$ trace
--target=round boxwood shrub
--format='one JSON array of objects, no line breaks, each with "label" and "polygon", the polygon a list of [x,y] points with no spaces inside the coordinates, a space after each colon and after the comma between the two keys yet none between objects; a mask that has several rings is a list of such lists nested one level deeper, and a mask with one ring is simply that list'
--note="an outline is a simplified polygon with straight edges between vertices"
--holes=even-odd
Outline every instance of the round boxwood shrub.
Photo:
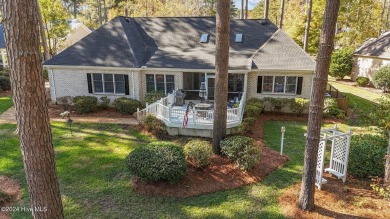
[{"label": "round boxwood shrub", "polygon": [[305,98],[292,98],[290,102],[290,109],[295,113],[298,115],[301,115],[306,111],[304,110],[308,110],[309,106],[309,100]]},{"label": "round boxwood shrub", "polygon": [[234,161],[237,167],[245,171],[250,169],[260,160],[261,152],[260,148],[254,144],[254,139],[248,137],[242,136],[232,136],[222,140],[220,144],[222,153],[229,159]]},{"label": "round boxwood shrub", "polygon": [[264,108],[264,101],[261,99],[255,98],[251,98],[246,101],[246,105],[256,106],[257,107],[261,109],[261,112]]},{"label": "round boxwood shrub", "polygon": [[147,103],[153,103],[162,98],[166,96],[164,92],[158,91],[152,91],[150,92],[146,94],[145,94],[144,98],[144,102]]},{"label": "round boxwood shrub", "polygon": [[253,117],[257,118],[260,114],[262,111],[262,109],[256,106],[252,105],[246,105],[245,108],[245,116],[248,117]]},{"label": "round boxwood shrub", "polygon": [[213,153],[210,145],[209,142],[202,140],[191,140],[191,141],[187,143],[184,147],[184,151],[186,159],[190,161],[195,167],[201,168],[205,167],[209,165],[209,160]]},{"label": "round boxwood shrub", "polygon": [[345,114],[343,110],[339,108],[339,107],[337,103],[336,99],[332,98],[325,98],[324,102],[323,117],[328,118],[344,118],[345,116]]},{"label": "round boxwood shrub", "polygon": [[96,97],[92,96],[76,96],[73,101],[74,101],[75,111],[79,114],[83,114],[93,112],[97,110],[98,106],[98,101]]},{"label": "round boxwood shrub", "polygon": [[0,89],[5,90],[9,90],[11,89],[11,85],[10,80],[9,78],[4,76],[0,76]]},{"label": "round boxwood shrub", "polygon": [[386,65],[382,67],[377,71],[376,71],[373,77],[373,82],[376,87],[379,88],[384,89],[382,90],[387,91],[390,87],[390,65]]},{"label": "round boxwood shrub", "polygon": [[150,132],[156,137],[159,139],[162,139],[166,137],[168,133],[167,132],[164,123],[153,115],[148,113],[144,120],[144,125],[146,130]]},{"label": "round boxwood shrub", "polygon": [[141,108],[142,106],[141,102],[140,102],[137,100],[124,97],[121,97],[114,100],[113,104],[116,109],[123,114],[132,114],[136,112],[137,112],[137,108]]},{"label": "round boxwood shrub", "polygon": [[367,178],[373,176],[377,176],[381,177],[384,173],[384,169],[385,157],[387,149],[387,143],[386,139],[382,136],[365,134],[366,135],[356,135],[352,136],[351,140],[349,160],[348,171],[353,176],[361,178]]},{"label": "round boxwood shrub", "polygon": [[356,80],[357,85],[363,87],[364,87],[368,85],[370,81],[370,79],[366,77],[357,77]]},{"label": "round boxwood shrub", "polygon": [[126,163],[130,173],[140,178],[149,182],[153,182],[163,180],[169,181],[170,183],[174,183],[178,181],[185,176],[187,168],[183,148],[170,142],[155,142],[147,145],[138,147],[129,154],[126,159]]}]

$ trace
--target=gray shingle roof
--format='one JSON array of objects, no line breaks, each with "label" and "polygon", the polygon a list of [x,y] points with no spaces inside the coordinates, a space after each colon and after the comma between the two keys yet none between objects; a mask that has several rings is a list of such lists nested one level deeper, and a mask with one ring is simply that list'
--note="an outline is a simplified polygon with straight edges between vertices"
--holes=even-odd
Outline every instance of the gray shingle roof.
[{"label": "gray shingle roof", "polygon": [[365,56],[370,56],[389,59],[390,57],[390,31],[381,35],[379,38],[375,39],[370,39],[366,42],[359,48],[355,51],[354,55]]},{"label": "gray shingle roof", "polygon": [[6,48],[4,35],[3,31],[3,27],[4,26],[0,25],[0,49],[4,49]]},{"label": "gray shingle roof", "polygon": [[[116,17],[75,44],[43,64],[48,65],[91,66],[125,67],[138,68],[145,66],[152,68],[215,69],[215,17],[147,18],[136,18]],[[299,69],[308,69],[315,70],[312,66],[313,61],[286,34],[274,41],[282,44],[279,46],[271,44],[274,48],[279,48],[286,52],[275,51],[277,60],[269,59],[265,66],[261,60],[261,54],[258,50],[274,35],[278,28],[269,21],[259,20],[232,20],[230,26],[230,52],[229,69],[247,69],[251,67],[261,69],[275,63],[274,69],[279,67],[291,69],[303,64]],[[200,43],[200,35],[207,32],[210,36],[208,43]],[[243,33],[243,43],[234,42],[236,33]],[[294,54],[294,57],[278,57],[283,54]],[[255,65],[249,65],[253,56],[257,61]],[[285,59],[290,60],[282,65],[279,63]]]},{"label": "gray shingle roof", "polygon": [[254,55],[252,59],[252,69],[270,69],[275,70],[279,69],[292,70],[315,70],[315,61],[311,59],[307,53],[303,50],[282,30],[278,30]]}]

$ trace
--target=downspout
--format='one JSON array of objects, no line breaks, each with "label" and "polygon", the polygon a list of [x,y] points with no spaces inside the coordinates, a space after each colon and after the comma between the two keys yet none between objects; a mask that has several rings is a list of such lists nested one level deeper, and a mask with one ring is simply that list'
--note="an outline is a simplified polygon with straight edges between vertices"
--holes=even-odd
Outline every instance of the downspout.
[{"label": "downspout", "polygon": [[[53,92],[55,100],[55,103],[57,98],[56,92],[56,88],[55,84],[54,75],[53,69],[50,69],[51,77],[52,75],[53,87]],[[49,88],[52,89],[52,87]]]},{"label": "downspout", "polygon": [[135,87],[134,76],[134,72],[132,72],[132,92],[133,94],[132,95],[133,99],[137,99],[135,97]]}]

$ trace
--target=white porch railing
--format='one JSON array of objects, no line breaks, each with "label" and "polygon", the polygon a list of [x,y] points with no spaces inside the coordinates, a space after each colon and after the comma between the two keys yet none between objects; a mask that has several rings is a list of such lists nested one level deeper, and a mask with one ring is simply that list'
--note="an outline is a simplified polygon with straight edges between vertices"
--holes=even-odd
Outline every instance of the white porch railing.
[{"label": "white porch railing", "polygon": [[[162,99],[151,104],[147,104],[146,108],[142,110],[137,110],[137,118],[139,122],[142,122],[146,114],[151,114],[164,121],[167,126],[178,127],[182,124],[186,113],[186,109],[172,107],[175,99],[176,90],[173,93]],[[188,125],[192,125],[196,128],[197,125],[203,125],[198,128],[203,128],[206,126],[213,126],[214,114],[214,110],[197,110],[193,109],[188,112]],[[231,124],[231,128],[232,127],[240,125],[243,117],[246,96],[245,91],[241,98],[240,103],[238,108],[233,108],[227,109],[227,124]]]}]

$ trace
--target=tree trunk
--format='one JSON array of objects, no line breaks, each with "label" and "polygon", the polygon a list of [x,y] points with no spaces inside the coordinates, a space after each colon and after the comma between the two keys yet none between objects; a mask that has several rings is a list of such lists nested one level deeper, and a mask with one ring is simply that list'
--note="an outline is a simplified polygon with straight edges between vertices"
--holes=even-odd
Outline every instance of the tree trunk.
[{"label": "tree trunk", "polygon": [[246,0],[245,7],[245,19],[248,19],[248,0]]},{"label": "tree trunk", "polygon": [[305,29],[304,42],[304,46],[303,48],[307,53],[308,47],[309,34],[310,28],[311,19],[312,7],[312,0],[308,0],[308,4],[309,8],[308,6],[307,19]]},{"label": "tree trunk", "polygon": [[73,15],[76,20],[77,17],[77,0],[74,0],[73,3]]},{"label": "tree trunk", "polygon": [[103,9],[104,15],[104,22],[107,22],[107,15],[106,2],[107,1],[103,0],[103,4],[104,10]]},{"label": "tree trunk", "polygon": [[268,19],[269,17],[269,0],[265,0],[264,5],[264,19]]},{"label": "tree trunk", "polygon": [[386,185],[389,185],[390,183],[390,131],[388,131],[388,145],[386,158],[385,171],[384,181]]},{"label": "tree trunk", "polygon": [[215,90],[214,95],[215,99],[214,104],[214,112],[213,135],[213,150],[215,154],[221,154],[220,142],[226,135],[227,106],[228,76],[229,48],[229,40],[230,18],[230,1],[222,0],[218,0],[217,3],[216,26],[216,48],[215,63],[216,67],[215,86]]},{"label": "tree trunk", "polygon": [[244,1],[246,0],[241,0],[241,11],[240,15],[241,13],[240,18],[243,19],[244,19],[244,10],[245,12],[244,5]]},{"label": "tree trunk", "polygon": [[316,172],[317,159],[322,117],[322,112],[324,104],[324,95],[327,82],[329,66],[332,52],[334,46],[335,28],[340,4],[340,0],[327,0],[321,33],[316,66],[310,102],[307,137],[306,141],[303,173],[301,189],[298,204],[299,208],[310,211],[314,209],[315,176]]},{"label": "tree trunk", "polygon": [[40,7],[39,5],[37,12],[37,14],[39,22],[39,29],[43,48],[44,52],[43,51],[44,57],[44,61],[48,60],[50,58],[48,45],[47,42],[44,26],[41,12]]},{"label": "tree trunk", "polygon": [[281,29],[282,29],[284,16],[284,9],[285,1],[283,0],[281,0],[280,14],[279,27]]},{"label": "tree trunk", "polygon": [[99,24],[101,27],[102,23],[102,13],[101,0],[98,0],[98,14]]},{"label": "tree trunk", "polygon": [[39,22],[36,14],[39,6],[37,1],[23,0],[1,0],[3,4],[3,16],[4,32],[7,45],[7,50],[11,72],[10,76],[12,87],[20,143],[31,205],[33,218],[46,219],[59,219],[64,218],[60,193],[55,164],[50,125],[49,121],[42,69],[39,46]]}]

